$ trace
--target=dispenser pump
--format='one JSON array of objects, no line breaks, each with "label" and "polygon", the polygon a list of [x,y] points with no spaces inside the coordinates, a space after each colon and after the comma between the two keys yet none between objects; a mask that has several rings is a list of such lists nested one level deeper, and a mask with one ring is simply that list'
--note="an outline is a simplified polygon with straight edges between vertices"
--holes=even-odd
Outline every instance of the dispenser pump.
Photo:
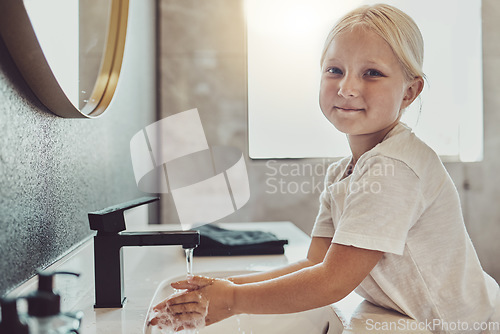
[{"label": "dispenser pump", "polygon": [[8,298],[0,300],[1,314],[2,315],[0,325],[0,334],[29,334],[29,329],[27,324],[22,323],[19,319],[17,308],[17,300],[15,299]]},{"label": "dispenser pump", "polygon": [[67,274],[76,276],[80,276],[79,274],[71,272],[38,272],[39,277],[38,290],[27,297],[28,303],[28,315],[34,317],[47,317],[56,315],[60,313],[60,303],[61,297],[53,291],[53,277],[57,274]]}]

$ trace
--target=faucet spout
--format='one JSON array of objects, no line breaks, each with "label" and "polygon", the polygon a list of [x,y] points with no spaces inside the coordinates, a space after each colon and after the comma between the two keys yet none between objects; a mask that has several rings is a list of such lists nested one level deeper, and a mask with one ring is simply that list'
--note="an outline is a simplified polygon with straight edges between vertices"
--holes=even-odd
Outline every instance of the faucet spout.
[{"label": "faucet spout", "polygon": [[123,247],[140,246],[149,246],[178,245],[184,248],[196,248],[200,242],[200,236],[198,231],[171,231],[139,232],[127,232],[123,214],[125,210],[158,200],[159,198],[145,197],[136,200],[114,206],[100,211],[89,213],[89,221],[91,230],[97,230],[97,234],[94,238],[95,293],[95,308],[122,308],[125,301],[123,279]]},{"label": "faucet spout", "polygon": [[176,245],[180,245],[184,248],[194,248],[198,246],[200,238],[198,231],[157,231],[153,232],[123,232],[119,233],[119,238],[121,241],[122,246],[153,246]]}]

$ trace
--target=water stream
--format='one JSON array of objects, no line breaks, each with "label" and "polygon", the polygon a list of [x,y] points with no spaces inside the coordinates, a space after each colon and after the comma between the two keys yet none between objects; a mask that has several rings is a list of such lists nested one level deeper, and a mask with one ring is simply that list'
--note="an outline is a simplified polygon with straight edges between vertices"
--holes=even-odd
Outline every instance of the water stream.
[{"label": "water stream", "polygon": [[[194,248],[187,248],[186,250],[185,248],[186,263],[187,275],[187,279],[191,278],[193,275],[193,254]],[[199,329],[185,329],[183,332],[186,334],[197,334],[199,333]]]},{"label": "water stream", "polygon": [[193,276],[193,254],[194,248],[188,248],[186,249],[185,250],[186,259],[187,273],[187,277],[188,279]]}]

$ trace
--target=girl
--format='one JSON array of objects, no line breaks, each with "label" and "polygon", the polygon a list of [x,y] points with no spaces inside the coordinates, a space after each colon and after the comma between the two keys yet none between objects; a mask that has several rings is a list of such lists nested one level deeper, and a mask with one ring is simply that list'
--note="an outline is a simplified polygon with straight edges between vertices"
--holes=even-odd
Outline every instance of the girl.
[{"label": "girl", "polygon": [[[239,313],[268,314],[300,312],[337,302],[354,290],[371,303],[403,313],[421,322],[433,322],[435,333],[448,332],[437,324],[467,323],[469,333],[479,333],[478,324],[498,319],[500,294],[497,282],[483,271],[464,225],[458,194],[450,177],[436,154],[400,121],[403,112],[421,93],[423,86],[423,42],[419,29],[410,17],[392,6],[381,4],[361,7],[345,15],[329,33],[321,59],[322,70],[319,103],[326,118],[340,131],[346,134],[353,155],[331,165],[328,170],[307,258],[300,262],[269,272],[230,278],[225,280],[199,277],[172,284],[176,288],[189,290],[156,306],[158,310],[166,308],[169,314],[186,327],[207,313],[205,320],[207,325]],[[155,324],[160,319],[156,318],[150,323]]]}]

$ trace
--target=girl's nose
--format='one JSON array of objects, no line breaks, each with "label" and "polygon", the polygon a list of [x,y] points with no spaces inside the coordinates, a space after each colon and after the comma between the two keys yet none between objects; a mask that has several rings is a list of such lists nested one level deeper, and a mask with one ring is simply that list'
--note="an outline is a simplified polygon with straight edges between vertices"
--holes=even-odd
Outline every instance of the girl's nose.
[{"label": "girl's nose", "polygon": [[340,82],[339,88],[338,95],[345,98],[351,98],[358,97],[359,95],[359,85],[356,79],[356,78],[351,77],[346,75]]}]

